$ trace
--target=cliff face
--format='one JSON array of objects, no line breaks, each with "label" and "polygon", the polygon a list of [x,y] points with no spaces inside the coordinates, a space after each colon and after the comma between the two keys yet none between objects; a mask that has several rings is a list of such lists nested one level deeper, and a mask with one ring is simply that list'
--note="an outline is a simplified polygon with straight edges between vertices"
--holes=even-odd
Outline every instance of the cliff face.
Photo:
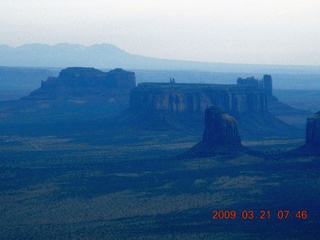
[{"label": "cliff face", "polygon": [[211,157],[219,155],[225,155],[236,154],[249,153],[250,150],[241,145],[241,140],[239,134],[238,135],[237,123],[235,119],[226,113],[225,113],[219,109],[212,107],[206,109],[205,114],[205,129],[202,141],[197,144],[193,147],[184,153],[177,157],[179,158],[177,159],[194,158]]},{"label": "cliff face", "polygon": [[268,112],[268,97],[266,91],[253,86],[226,85],[210,84],[190,84],[168,83],[141,83],[131,91],[129,106],[127,117],[133,119],[143,127],[154,129],[156,126],[163,125],[163,127],[181,129],[198,132],[203,130],[202,119],[205,109],[212,106],[218,108],[232,116],[238,121],[239,130],[244,138],[258,138],[271,135],[287,135],[287,133],[293,134],[292,128]]},{"label": "cliff face", "polygon": [[132,91],[130,97],[130,110],[134,112],[143,112],[158,111],[180,113],[187,113],[204,112],[206,108],[213,106],[221,109],[226,112],[233,113],[244,113],[249,112],[254,113],[267,112],[267,100],[266,95],[263,91],[253,87],[230,85],[197,84],[188,84],[144,83],[139,85],[134,89]]},{"label": "cliff face", "polygon": [[306,145],[320,147],[320,112],[319,112],[307,118],[306,137]]},{"label": "cliff face", "polygon": [[72,98],[76,97],[77,98],[92,96],[102,96],[114,101],[129,101],[130,91],[136,86],[135,77],[135,73],[126,71],[122,69],[115,69],[109,72],[105,72],[92,68],[71,67],[73,68],[68,68],[61,71],[58,77],[50,77],[45,81],[42,82],[40,88],[34,91],[28,96],[23,99],[41,99]]},{"label": "cliff face", "polygon": [[203,136],[202,142],[205,142],[212,145],[240,145],[241,143],[240,137],[238,133],[237,124],[235,119],[229,115],[223,112],[219,109],[213,108],[215,107],[211,107],[205,110],[205,130]]}]

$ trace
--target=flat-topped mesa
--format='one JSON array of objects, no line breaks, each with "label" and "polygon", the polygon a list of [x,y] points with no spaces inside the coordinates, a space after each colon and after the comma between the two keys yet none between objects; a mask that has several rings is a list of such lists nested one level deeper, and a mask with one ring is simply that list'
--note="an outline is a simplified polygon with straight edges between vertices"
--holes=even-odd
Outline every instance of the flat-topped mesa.
[{"label": "flat-topped mesa", "polygon": [[132,90],[130,97],[130,111],[135,112],[154,112],[189,113],[204,112],[206,108],[213,106],[219,108],[228,113],[262,113],[267,112],[267,97],[265,91],[252,86],[225,85],[213,84],[186,84],[154,83],[142,83]]},{"label": "flat-topped mesa", "polygon": [[306,135],[306,145],[310,146],[319,147],[320,147],[320,111],[307,118]]},{"label": "flat-topped mesa", "polygon": [[135,73],[133,72],[126,71],[120,68],[105,72],[93,68],[71,67],[61,71],[58,77],[49,77],[46,81],[42,81],[40,88],[34,91],[28,96],[23,99],[53,99],[61,97],[65,98],[72,97],[99,96],[103,96],[111,99],[129,102],[130,91],[136,86]]},{"label": "flat-topped mesa", "polygon": [[205,129],[202,141],[211,145],[241,145],[241,140],[238,132],[236,120],[228,114],[223,112],[219,109],[212,107],[205,110]]},{"label": "flat-topped mesa", "polygon": [[108,74],[100,70],[93,68],[75,67],[68,67],[70,68],[63,69],[59,74],[59,78],[62,79],[70,80],[75,79],[87,79],[87,80],[100,77],[104,77]]}]

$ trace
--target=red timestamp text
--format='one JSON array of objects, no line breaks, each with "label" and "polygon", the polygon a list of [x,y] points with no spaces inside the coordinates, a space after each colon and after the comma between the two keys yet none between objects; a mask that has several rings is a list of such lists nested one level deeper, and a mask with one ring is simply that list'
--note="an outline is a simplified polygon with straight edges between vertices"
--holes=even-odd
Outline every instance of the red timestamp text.
[{"label": "red timestamp text", "polygon": [[291,219],[300,219],[305,220],[308,218],[308,214],[307,210],[298,210],[294,211],[286,210],[280,210],[272,212],[270,211],[272,210],[258,210],[260,211],[248,210],[237,211],[235,210],[213,210],[212,213],[212,219],[215,220],[233,220],[237,219],[250,220],[257,219],[262,220],[266,220],[271,219],[271,218],[280,220]]}]

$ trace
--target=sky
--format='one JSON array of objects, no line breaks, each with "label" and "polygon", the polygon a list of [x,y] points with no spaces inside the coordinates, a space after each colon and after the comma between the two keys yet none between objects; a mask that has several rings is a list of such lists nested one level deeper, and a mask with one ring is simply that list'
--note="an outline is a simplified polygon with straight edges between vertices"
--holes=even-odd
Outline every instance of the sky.
[{"label": "sky", "polygon": [[299,65],[320,65],[320,0],[314,0],[159,0],[29,0],[0,0],[0,43],[15,47],[25,44],[34,43],[40,43],[54,45],[60,43],[80,44],[86,46],[103,43],[110,43],[132,54],[168,59],[229,63]]}]

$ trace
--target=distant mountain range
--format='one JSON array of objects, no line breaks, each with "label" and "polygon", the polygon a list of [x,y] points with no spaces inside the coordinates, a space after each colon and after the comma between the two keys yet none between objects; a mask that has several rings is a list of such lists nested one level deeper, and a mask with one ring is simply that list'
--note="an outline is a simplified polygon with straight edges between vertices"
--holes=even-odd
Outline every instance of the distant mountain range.
[{"label": "distant mountain range", "polygon": [[174,60],[160,59],[135,55],[129,53],[111,44],[98,44],[87,47],[73,44],[61,43],[56,45],[36,44],[29,44],[20,46],[15,48],[7,45],[0,45],[0,66],[40,67],[52,67],[63,68],[72,66],[89,67],[93,67],[103,69],[111,69],[120,67],[127,69],[178,70],[184,70],[218,72],[246,72],[269,73],[320,73],[320,68],[317,66],[290,66],[266,65],[231,64]]}]

